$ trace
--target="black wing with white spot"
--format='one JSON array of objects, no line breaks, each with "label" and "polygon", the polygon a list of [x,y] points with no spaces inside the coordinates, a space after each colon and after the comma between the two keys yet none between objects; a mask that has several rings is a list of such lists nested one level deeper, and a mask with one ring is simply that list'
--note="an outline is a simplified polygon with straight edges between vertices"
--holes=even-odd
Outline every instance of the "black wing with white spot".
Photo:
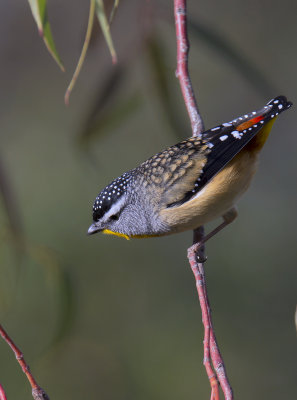
[{"label": "black wing with white spot", "polygon": [[258,111],[254,111],[233,120],[203,133],[203,140],[207,142],[209,147],[211,147],[211,151],[199,182],[200,189],[206,184],[225,166],[233,159],[235,155],[239,153],[242,148],[246,146],[252,138],[256,136],[259,132],[269,121],[277,116],[282,112],[292,106],[292,103],[287,101],[286,97],[282,96],[279,96],[267,103],[268,104]]},{"label": "black wing with white spot", "polygon": [[233,123],[228,123],[232,126],[226,126],[227,124],[216,127],[216,131],[212,131],[212,130],[205,132],[204,140],[209,138],[207,144],[211,151],[208,156],[207,162],[200,177],[198,178],[199,190],[200,190],[220,171],[239,153],[242,148],[246,146],[249,141],[263,128],[263,124],[255,124],[243,131],[238,131]]},{"label": "black wing with white spot", "polygon": [[173,203],[169,205],[170,207],[182,204],[189,200],[207,184],[219,172],[240,152],[240,150],[248,144],[252,138],[254,138],[265,125],[283,111],[291,107],[292,103],[287,101],[284,96],[279,96],[269,102],[261,110],[246,114],[227,123],[220,125],[202,133],[202,141],[210,150],[207,156],[207,161],[195,184],[193,190],[186,193],[182,200]]}]

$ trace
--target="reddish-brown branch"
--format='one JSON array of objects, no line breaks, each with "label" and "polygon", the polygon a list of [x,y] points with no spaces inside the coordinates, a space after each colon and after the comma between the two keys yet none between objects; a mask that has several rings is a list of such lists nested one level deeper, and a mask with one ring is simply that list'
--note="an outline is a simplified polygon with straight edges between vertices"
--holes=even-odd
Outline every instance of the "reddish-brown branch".
[{"label": "reddish-brown branch", "polygon": [[[211,357],[212,363],[215,369],[217,377],[219,381],[226,400],[233,400],[233,393],[232,388],[229,382],[225,367],[216,339],[213,328],[212,328],[210,332],[210,347]],[[207,297],[207,293],[206,291],[206,295]],[[211,318],[211,313],[210,316]]]},{"label": "reddish-brown branch", "polygon": [[[23,354],[19,349],[14,343],[2,326],[0,323],[0,334],[5,341],[10,347],[14,353],[17,360],[22,369],[26,376],[32,388],[32,395],[35,400],[49,400],[48,396],[45,392],[37,383],[30,371],[30,369],[24,358]],[[6,397],[3,398],[6,399]],[[1,390],[0,393],[1,395]],[[2,400],[1,397],[0,398]]]},{"label": "reddish-brown branch", "polygon": [[[211,316],[211,312],[208,299],[203,262],[197,262],[198,252],[200,259],[204,259],[204,249],[200,248],[199,244],[202,240],[204,236],[204,229],[201,227],[194,231],[194,244],[188,250],[188,258],[195,277],[197,290],[202,313],[202,319],[204,327],[204,364],[211,386],[211,396],[210,400],[220,400],[218,380],[224,393],[225,400],[232,400],[233,396],[232,389],[228,381],[224,365],[215,336]],[[204,129],[203,122],[199,112],[189,76],[188,65],[189,44],[187,34],[187,25],[186,0],[174,0],[174,9],[176,30],[177,46],[177,68],[176,75],[179,80],[186,107],[191,121],[192,131],[192,136],[200,136]],[[214,366],[215,372],[213,371]]]},{"label": "reddish-brown branch", "polygon": [[188,40],[187,33],[186,0],[174,0],[174,8],[176,32],[177,44],[177,63],[176,76],[178,77],[184,99],[191,123],[193,136],[199,136],[204,129],[203,121],[200,115],[190,79],[188,68],[189,40]]},{"label": "reddish-brown branch", "polygon": [[[204,236],[203,227],[194,231],[194,244],[188,250],[188,257],[191,268],[195,277],[196,285],[197,290],[202,313],[202,320],[204,327],[204,354],[203,363],[205,367],[211,387],[211,400],[219,400],[219,387],[216,374],[213,370],[211,362],[212,354],[212,347],[216,347],[215,340],[212,340],[214,337],[209,304],[207,295],[205,278],[203,262],[197,262],[197,245]],[[204,257],[204,248],[199,251],[199,257]]]},{"label": "reddish-brown branch", "polygon": [[0,400],[7,400],[7,398],[4,390],[1,384],[0,385]]}]

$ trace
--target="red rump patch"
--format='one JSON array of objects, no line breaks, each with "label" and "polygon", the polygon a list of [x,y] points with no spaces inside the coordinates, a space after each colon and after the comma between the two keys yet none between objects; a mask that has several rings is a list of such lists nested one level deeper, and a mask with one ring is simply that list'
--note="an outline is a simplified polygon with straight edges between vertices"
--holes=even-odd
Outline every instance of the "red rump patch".
[{"label": "red rump patch", "polygon": [[264,115],[261,115],[244,122],[236,127],[237,130],[240,131],[247,129],[252,126],[256,124],[262,120],[264,119]]}]

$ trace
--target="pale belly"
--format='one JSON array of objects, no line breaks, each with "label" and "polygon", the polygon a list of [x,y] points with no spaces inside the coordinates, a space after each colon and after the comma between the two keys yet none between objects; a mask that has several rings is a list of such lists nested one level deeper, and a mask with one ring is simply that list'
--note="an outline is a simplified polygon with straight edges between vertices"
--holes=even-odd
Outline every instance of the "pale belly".
[{"label": "pale belly", "polygon": [[196,228],[209,222],[223,215],[234,206],[241,196],[248,188],[256,170],[257,162],[257,157],[252,153],[244,152],[238,154],[232,161],[209,182],[194,198],[180,206],[167,209],[162,211],[162,217],[169,226],[169,231],[167,234],[179,232]]}]

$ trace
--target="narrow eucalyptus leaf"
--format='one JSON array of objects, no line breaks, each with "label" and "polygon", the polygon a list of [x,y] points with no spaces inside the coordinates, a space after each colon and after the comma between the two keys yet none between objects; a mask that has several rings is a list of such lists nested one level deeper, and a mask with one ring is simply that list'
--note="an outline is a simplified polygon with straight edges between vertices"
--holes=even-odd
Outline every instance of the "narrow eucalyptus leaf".
[{"label": "narrow eucalyptus leaf", "polygon": [[95,10],[95,0],[91,0],[90,3],[90,7],[88,23],[87,30],[83,46],[80,57],[72,78],[66,90],[65,97],[65,104],[68,105],[69,103],[69,98],[80,72],[85,59],[90,40],[93,27],[94,18]]},{"label": "narrow eucalyptus leaf", "polygon": [[64,67],[62,63],[61,59],[57,51],[51,31],[50,25],[47,16],[47,0],[28,0],[32,13],[37,25],[39,33],[43,38],[45,44],[49,52],[60,67],[62,71],[64,71]]},{"label": "narrow eucalyptus leaf", "polygon": [[105,11],[104,4],[103,0],[96,0],[96,11],[97,17],[103,33],[110,52],[112,58],[112,62],[115,63],[117,62],[117,57],[110,32],[110,27]]}]

